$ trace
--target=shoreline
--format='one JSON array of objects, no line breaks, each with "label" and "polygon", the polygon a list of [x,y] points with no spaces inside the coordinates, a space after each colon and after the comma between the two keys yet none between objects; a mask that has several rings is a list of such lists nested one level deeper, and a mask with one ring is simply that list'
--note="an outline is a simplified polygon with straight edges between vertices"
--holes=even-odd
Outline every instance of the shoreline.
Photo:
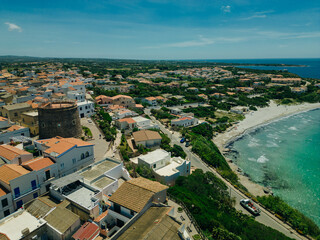
[{"label": "shoreline", "polygon": [[[304,112],[314,110],[320,108],[320,103],[306,103],[295,105],[278,105],[273,101],[271,101],[269,106],[264,108],[260,108],[256,111],[245,113],[245,119],[238,123],[234,125],[227,131],[219,134],[213,138],[213,141],[219,149],[223,156],[227,146],[232,143],[236,141],[240,138],[246,133],[280,119]],[[235,163],[230,161],[226,156],[224,156],[232,170],[236,173],[238,177],[240,182],[247,188],[249,192],[255,196],[261,196],[265,195],[263,186],[256,183],[247,177],[241,174],[237,171],[238,167]]]}]

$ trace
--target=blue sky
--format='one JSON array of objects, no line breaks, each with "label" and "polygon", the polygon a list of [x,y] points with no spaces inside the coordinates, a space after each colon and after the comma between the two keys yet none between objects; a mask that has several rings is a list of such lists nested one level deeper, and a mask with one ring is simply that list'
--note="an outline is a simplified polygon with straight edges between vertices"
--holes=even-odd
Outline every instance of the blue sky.
[{"label": "blue sky", "polygon": [[17,55],[51,57],[87,57],[137,59],[212,59],[257,58],[306,58],[320,57],[320,1],[316,0],[186,0],[78,0],[30,1],[0,0],[0,55]]}]

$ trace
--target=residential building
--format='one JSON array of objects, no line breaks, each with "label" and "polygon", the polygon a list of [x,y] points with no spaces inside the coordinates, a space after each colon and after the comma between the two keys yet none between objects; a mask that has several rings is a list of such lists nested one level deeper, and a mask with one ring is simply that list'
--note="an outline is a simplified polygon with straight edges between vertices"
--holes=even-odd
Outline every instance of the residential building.
[{"label": "residential building", "polygon": [[5,128],[9,128],[10,126],[8,119],[3,117],[0,117],[0,130]]},{"label": "residential building", "polygon": [[171,158],[171,153],[166,151],[162,149],[157,149],[157,150],[150,152],[145,155],[138,156],[138,165],[147,166],[147,168],[152,169],[157,180],[166,184],[170,185],[174,185],[176,179],[180,176],[186,176],[190,174],[191,162],[185,160],[180,157]]},{"label": "residential building", "polygon": [[74,138],[68,138],[56,137],[54,138],[34,141],[36,148],[40,150],[44,157],[49,157],[55,161],[58,165],[59,178],[61,177],[74,172],[94,162],[94,153],[93,144]]},{"label": "residential building", "polygon": [[0,158],[8,164],[16,164],[20,165],[25,162],[30,160],[34,158],[33,157],[32,153],[25,151],[13,146],[9,145],[0,145]]},{"label": "residential building", "polygon": [[[4,187],[0,185],[0,219],[1,219],[8,216],[9,215],[14,212],[14,208],[13,204],[12,195],[10,191]],[[1,240],[1,236],[0,238]]]},{"label": "residential building", "polygon": [[162,138],[158,132],[149,130],[140,130],[142,131],[133,132],[132,135],[136,146],[141,145],[148,148],[158,148],[160,147]]},{"label": "residential building", "polygon": [[190,116],[188,117],[184,117],[177,119],[175,119],[171,120],[171,125],[172,127],[179,126],[186,127],[196,125],[198,124],[198,119]]},{"label": "residential building", "polygon": [[131,108],[135,107],[135,102],[132,97],[124,95],[118,95],[113,97],[109,97],[102,95],[99,96],[95,98],[95,99],[98,104],[107,105],[118,105],[123,106],[127,108]]},{"label": "residential building", "polygon": [[17,164],[5,164],[0,167],[0,185],[6,189],[7,191],[11,192],[12,197],[13,201],[13,207],[15,210],[21,208],[23,204],[39,196],[39,184],[35,172],[30,171]]},{"label": "residential building", "polygon": [[76,91],[68,91],[67,93],[67,97],[70,99],[77,100],[75,101],[81,102],[86,100],[85,93]]},{"label": "residential building", "polygon": [[22,165],[24,168],[35,173],[37,177],[37,181],[40,186],[39,187],[40,195],[44,194],[44,193],[49,191],[49,188],[52,180],[56,177],[58,177],[58,165],[51,159],[47,157],[37,157],[39,158],[32,159],[28,161],[23,162]]},{"label": "residential building", "polygon": [[0,144],[7,143],[8,143],[15,138],[19,138],[21,136],[30,137],[29,128],[20,126],[18,125],[13,125],[6,129],[1,129],[0,132]]},{"label": "residential building", "polygon": [[149,119],[139,116],[131,118],[137,123],[137,127],[141,130],[146,129],[159,129],[159,126],[156,124],[155,124]]},{"label": "residential building", "polygon": [[0,108],[0,115],[7,118],[12,122],[19,121],[23,112],[31,111],[32,109],[32,107],[27,103],[16,103],[18,104],[5,105],[1,107]]},{"label": "residential building", "polygon": [[115,125],[121,130],[129,129],[131,130],[135,128],[137,128],[137,124],[135,120],[132,119],[134,118],[122,118],[124,119],[120,119],[115,121]]},{"label": "residential building", "polygon": [[77,232],[73,234],[72,239],[75,240],[93,240],[97,238],[98,237],[100,233],[100,229],[98,225],[94,223],[90,222],[87,222],[83,224]]},{"label": "residential building", "polygon": [[154,97],[145,97],[147,98],[143,98],[142,101],[143,102],[145,102],[151,106],[155,106],[158,105],[157,99]]},{"label": "residential building", "polygon": [[42,237],[46,236],[46,221],[42,219],[39,219],[33,216],[28,212],[24,210],[20,210],[16,212],[5,218],[0,220],[0,239],[6,240],[31,239],[43,239]]},{"label": "residential building", "polygon": [[25,112],[21,114],[21,118],[20,121],[21,125],[30,129],[30,133],[34,136],[39,134],[39,127],[38,112],[36,111],[31,111],[29,112]]},{"label": "residential building", "polygon": [[87,117],[91,117],[94,113],[94,103],[90,101],[86,100],[85,101],[77,102],[78,109],[80,118]]},{"label": "residential building", "polygon": [[106,220],[110,235],[119,229],[133,217],[139,213],[144,213],[148,208],[152,206],[152,203],[164,203],[166,200],[166,194],[168,187],[157,182],[152,181],[141,177],[127,181],[123,183],[118,189],[109,199],[111,205],[108,211],[108,216]]},{"label": "residential building", "polygon": [[187,240],[191,240],[191,238],[185,229],[185,224],[180,225],[179,221],[175,220],[172,213],[174,209],[166,206],[152,206],[142,215],[130,224],[124,231],[120,231],[115,234],[112,239],[124,240],[139,239],[145,239],[149,240],[154,239]]}]

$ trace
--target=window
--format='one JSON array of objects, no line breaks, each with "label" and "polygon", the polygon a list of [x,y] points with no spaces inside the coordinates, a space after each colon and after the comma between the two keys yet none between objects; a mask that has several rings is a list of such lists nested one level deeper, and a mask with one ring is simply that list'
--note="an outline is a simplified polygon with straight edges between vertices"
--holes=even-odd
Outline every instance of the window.
[{"label": "window", "polygon": [[46,184],[46,191],[48,192],[50,189],[50,185],[52,184],[48,184],[47,186]]},{"label": "window", "polygon": [[17,117],[18,115],[17,111],[16,113],[15,111],[14,116]]},{"label": "window", "polygon": [[40,124],[43,126],[41,127],[45,127],[45,123]]},{"label": "window", "polygon": [[85,154],[85,157],[89,157],[89,153],[88,150]]},{"label": "window", "polygon": [[81,159],[84,159],[85,158],[85,154],[83,152],[81,155]]},{"label": "window", "polygon": [[134,211],[132,210],[130,210],[130,214],[133,216],[134,215]]},{"label": "window", "polygon": [[5,199],[4,199],[1,201],[2,205],[3,208],[7,206],[8,206],[8,201],[6,197]]},{"label": "window", "polygon": [[80,112],[82,109],[82,107],[80,107]]},{"label": "window", "polygon": [[31,182],[32,190],[36,189],[37,187],[36,180],[32,180]]},{"label": "window", "polygon": [[73,164],[76,164],[76,159],[74,157],[72,160]]},{"label": "window", "polygon": [[37,192],[33,194],[33,198],[37,198],[38,197],[38,193]]},{"label": "window", "polygon": [[20,191],[19,187],[18,187],[14,189],[14,193],[15,197],[16,198],[20,196]]},{"label": "window", "polygon": [[115,203],[114,204],[114,211],[118,213],[121,213],[121,206]]},{"label": "window", "polygon": [[23,202],[24,201],[20,200],[16,203],[17,209],[18,209],[22,207],[23,203]]},{"label": "window", "polygon": [[156,168],[156,164],[155,165],[154,163],[153,168]]},{"label": "window", "polygon": [[51,173],[50,175],[50,170],[47,170],[46,172],[45,170],[46,180],[50,179],[51,175],[50,177]]},{"label": "window", "polygon": [[64,169],[64,163],[61,163],[60,166],[61,169]]},{"label": "window", "polygon": [[10,210],[9,209],[5,211],[4,212],[4,217],[11,215],[10,214]]}]

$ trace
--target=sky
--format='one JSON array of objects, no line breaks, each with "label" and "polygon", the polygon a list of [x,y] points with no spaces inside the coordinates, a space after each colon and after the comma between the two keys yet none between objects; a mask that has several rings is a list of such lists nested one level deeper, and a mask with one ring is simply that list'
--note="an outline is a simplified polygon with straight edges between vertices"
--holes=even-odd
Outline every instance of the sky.
[{"label": "sky", "polygon": [[134,59],[231,59],[280,58],[320,58],[320,0],[164,0],[44,0],[30,0],[26,1],[0,0],[0,55],[9,55],[51,57],[68,57]]}]

